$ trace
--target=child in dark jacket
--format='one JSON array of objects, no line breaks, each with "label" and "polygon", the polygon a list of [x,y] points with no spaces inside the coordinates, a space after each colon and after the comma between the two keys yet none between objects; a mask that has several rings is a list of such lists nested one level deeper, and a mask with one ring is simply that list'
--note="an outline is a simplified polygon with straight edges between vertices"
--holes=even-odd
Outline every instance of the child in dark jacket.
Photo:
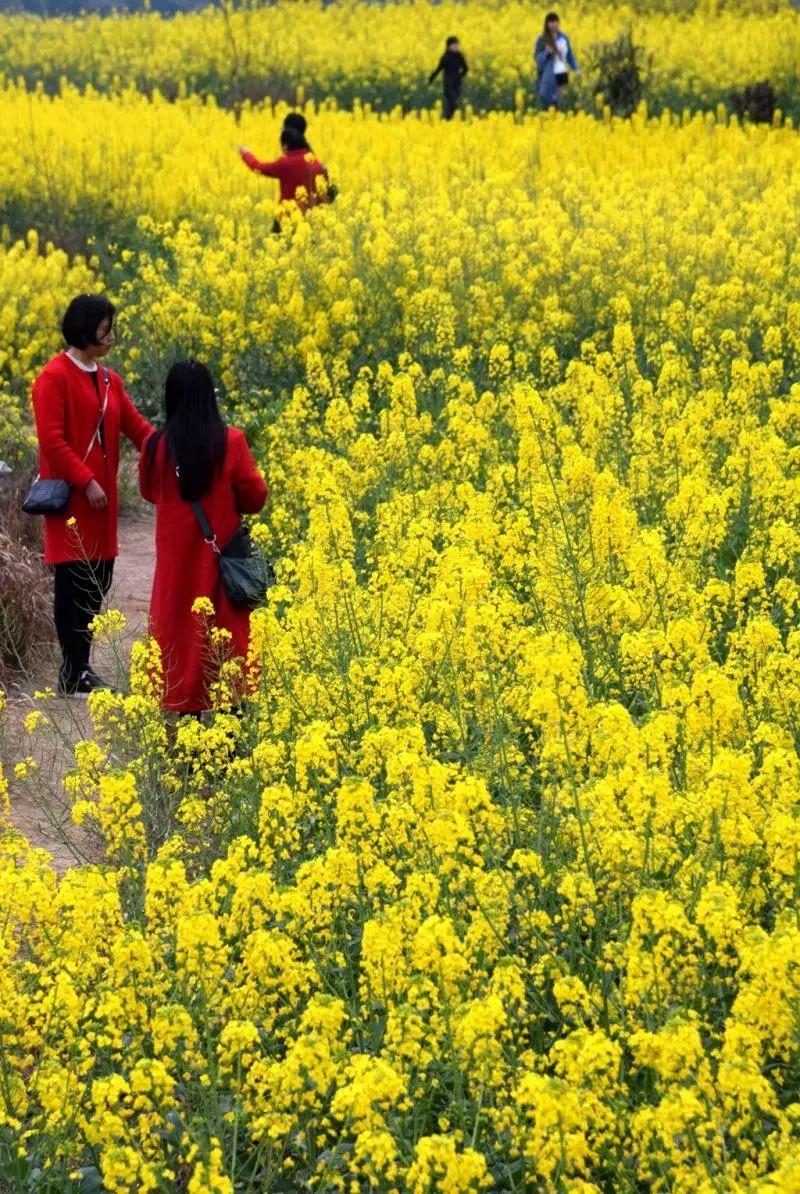
[{"label": "child in dark jacket", "polygon": [[457,37],[452,36],[447,38],[445,51],[436,68],[429,77],[429,83],[432,83],[440,72],[443,74],[443,90],[444,94],[443,113],[444,119],[451,120],[459,105],[461,89],[464,78],[468,71],[468,66]]}]

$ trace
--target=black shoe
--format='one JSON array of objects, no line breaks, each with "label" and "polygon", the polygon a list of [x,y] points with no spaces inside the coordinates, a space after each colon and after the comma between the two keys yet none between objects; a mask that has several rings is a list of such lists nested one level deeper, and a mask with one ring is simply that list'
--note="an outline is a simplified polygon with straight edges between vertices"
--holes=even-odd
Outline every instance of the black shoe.
[{"label": "black shoe", "polygon": [[59,695],[65,697],[85,699],[93,692],[99,689],[113,691],[111,686],[95,673],[92,668],[86,668],[77,680],[69,680],[61,673],[59,679]]},{"label": "black shoe", "polygon": [[98,675],[91,665],[82,673],[82,678],[86,677],[91,684],[93,689],[99,688],[108,690],[113,693],[119,691],[111,684]]}]

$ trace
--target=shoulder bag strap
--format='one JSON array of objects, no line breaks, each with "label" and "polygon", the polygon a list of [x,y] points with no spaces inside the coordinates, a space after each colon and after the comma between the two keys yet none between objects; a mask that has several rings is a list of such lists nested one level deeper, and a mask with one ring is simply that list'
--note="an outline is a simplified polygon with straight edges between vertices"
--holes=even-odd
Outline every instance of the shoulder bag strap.
[{"label": "shoulder bag strap", "polygon": [[107,368],[103,366],[102,371],[104,390],[100,414],[97,425],[83,457],[83,463],[85,463],[96,441],[100,440],[100,432],[104,419],[108,403],[108,399],[110,384],[110,376]]},{"label": "shoulder bag strap", "polygon": [[220,554],[215,533],[201,505],[197,500],[190,503],[190,504],[201,530],[205,542],[209,544],[216,554]]},{"label": "shoulder bag strap", "polygon": [[[206,514],[199,501],[191,501],[190,505],[201,530],[204,541],[211,546],[216,555],[220,554],[215,533]],[[173,457],[173,465],[177,479],[180,475],[179,468]],[[165,444],[167,452],[172,456],[168,444],[165,439]]]}]

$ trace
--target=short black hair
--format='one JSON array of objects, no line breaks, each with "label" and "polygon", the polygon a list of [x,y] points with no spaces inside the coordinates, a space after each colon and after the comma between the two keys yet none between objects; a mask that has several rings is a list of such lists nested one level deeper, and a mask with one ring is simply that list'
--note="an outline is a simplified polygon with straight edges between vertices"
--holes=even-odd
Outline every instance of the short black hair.
[{"label": "short black hair", "polygon": [[304,136],[307,129],[307,120],[300,112],[289,112],[285,118],[283,125],[284,129],[290,128],[295,130]]},{"label": "short black hair", "polygon": [[281,145],[288,151],[303,149],[308,151],[309,147],[303,134],[294,127],[284,125],[281,134]]},{"label": "short black hair", "polygon": [[67,344],[71,347],[83,349],[92,344],[98,344],[96,337],[98,326],[107,319],[113,323],[116,312],[115,306],[104,296],[83,294],[76,297],[70,302],[62,320],[62,334]]},{"label": "short black hair", "polygon": [[459,38],[456,36],[449,36],[446,40],[446,47],[449,47],[454,44],[459,42]]}]

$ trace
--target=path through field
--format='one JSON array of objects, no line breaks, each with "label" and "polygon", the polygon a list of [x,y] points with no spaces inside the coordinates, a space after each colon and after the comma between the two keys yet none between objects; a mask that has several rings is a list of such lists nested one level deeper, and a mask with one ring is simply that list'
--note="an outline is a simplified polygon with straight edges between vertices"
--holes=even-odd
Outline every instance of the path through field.
[{"label": "path through field", "polygon": [[[61,793],[63,776],[72,764],[72,748],[91,728],[85,701],[59,699],[48,703],[52,725],[38,731],[34,745],[24,729],[24,719],[38,704],[32,696],[37,690],[55,684],[56,655],[44,674],[33,676],[9,695],[8,707],[0,727],[0,757],[10,785],[12,823],[24,832],[31,844],[49,850],[60,873],[82,858],[92,858],[97,848],[70,820],[68,804]],[[145,632],[154,564],[153,517],[147,510],[138,509],[120,520],[120,553],[108,602],[109,608],[121,609],[128,619],[120,659],[113,658],[108,647],[98,643],[93,661],[99,672],[111,681],[127,666],[132,643]],[[13,772],[14,765],[30,754],[37,761],[35,781],[17,782]]]}]

